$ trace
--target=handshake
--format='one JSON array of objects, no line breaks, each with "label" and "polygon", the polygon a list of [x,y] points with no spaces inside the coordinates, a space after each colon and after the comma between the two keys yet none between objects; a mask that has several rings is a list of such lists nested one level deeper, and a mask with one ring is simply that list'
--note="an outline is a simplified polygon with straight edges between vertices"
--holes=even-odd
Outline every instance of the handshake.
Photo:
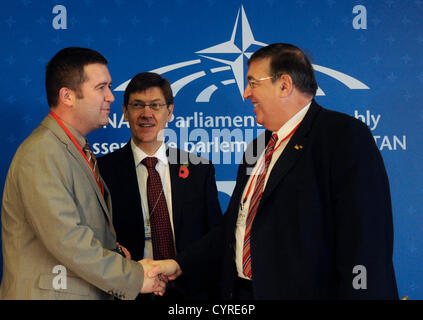
[{"label": "handshake", "polygon": [[169,280],[174,280],[182,274],[182,271],[179,265],[176,261],[171,259],[165,260],[153,260],[149,258],[147,258],[137,261],[142,265],[144,272],[144,279],[143,284],[141,289],[141,293],[153,293],[157,295],[163,296],[166,290],[166,286]]},{"label": "handshake", "polygon": [[[157,295],[163,296],[166,290],[166,286],[169,280],[174,280],[182,274],[182,271],[179,265],[176,261],[171,259],[163,260],[154,260],[150,258],[145,258],[137,262],[142,265],[144,272],[144,278],[142,287],[140,293],[153,293]],[[131,255],[129,251],[123,246],[116,242],[117,247],[116,251],[127,259],[131,260]]]}]

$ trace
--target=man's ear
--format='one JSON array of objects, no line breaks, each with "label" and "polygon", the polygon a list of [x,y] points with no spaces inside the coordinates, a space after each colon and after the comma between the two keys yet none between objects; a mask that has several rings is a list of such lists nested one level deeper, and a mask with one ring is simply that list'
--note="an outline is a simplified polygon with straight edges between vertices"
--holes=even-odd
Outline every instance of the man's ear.
[{"label": "man's ear", "polygon": [[168,110],[168,114],[167,121],[168,122],[171,120],[174,108],[174,104],[170,104],[167,109]]},{"label": "man's ear", "polygon": [[128,118],[127,113],[128,111],[124,104],[122,104],[122,108],[124,116],[125,121],[128,122]]},{"label": "man's ear", "polygon": [[59,104],[62,104],[69,107],[74,105],[76,96],[74,91],[66,87],[62,87],[59,91]]},{"label": "man's ear", "polygon": [[285,97],[289,95],[290,95],[294,88],[293,81],[290,75],[284,74],[280,76],[280,78],[278,79],[280,90],[280,97]]}]

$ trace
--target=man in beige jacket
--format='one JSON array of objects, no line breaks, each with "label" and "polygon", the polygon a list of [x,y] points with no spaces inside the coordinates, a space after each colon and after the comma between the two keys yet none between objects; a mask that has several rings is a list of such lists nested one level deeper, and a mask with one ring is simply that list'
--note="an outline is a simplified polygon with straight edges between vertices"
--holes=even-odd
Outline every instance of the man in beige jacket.
[{"label": "man in beige jacket", "polygon": [[166,284],[158,278],[150,278],[146,275],[153,267],[149,260],[133,261],[125,258],[116,251],[116,237],[112,222],[112,206],[109,192],[98,171],[95,157],[89,149],[85,136],[92,131],[107,124],[110,106],[114,99],[111,89],[111,78],[107,66],[107,60],[99,53],[90,49],[71,47],[59,51],[46,66],[46,88],[50,112],[42,122],[22,144],[18,149],[10,166],[5,185],[2,206],[3,279],[0,288],[0,299],[111,299],[115,297],[122,299],[134,299],[138,293],[155,292],[162,295]]}]

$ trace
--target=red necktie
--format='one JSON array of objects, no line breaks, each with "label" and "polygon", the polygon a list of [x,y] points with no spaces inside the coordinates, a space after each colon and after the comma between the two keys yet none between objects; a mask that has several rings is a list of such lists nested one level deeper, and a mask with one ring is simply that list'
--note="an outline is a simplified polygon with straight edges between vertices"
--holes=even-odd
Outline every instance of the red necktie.
[{"label": "red necktie", "polygon": [[158,161],[158,159],[154,157],[148,157],[142,160],[142,164],[146,166],[148,171],[147,186],[147,193],[149,209],[153,254],[154,259],[158,260],[161,259],[169,259],[175,257],[175,251],[171,226],[168,209],[161,181],[160,177],[155,168]]},{"label": "red necktie", "polygon": [[269,142],[265,152],[265,165],[263,171],[259,175],[257,179],[250,203],[249,208],[246,224],[245,235],[244,239],[243,252],[243,272],[246,277],[251,278],[252,274],[251,263],[251,253],[250,249],[251,229],[253,221],[257,212],[258,208],[264,189],[264,184],[266,175],[273,153],[275,145],[278,139],[278,135],[273,134]]}]

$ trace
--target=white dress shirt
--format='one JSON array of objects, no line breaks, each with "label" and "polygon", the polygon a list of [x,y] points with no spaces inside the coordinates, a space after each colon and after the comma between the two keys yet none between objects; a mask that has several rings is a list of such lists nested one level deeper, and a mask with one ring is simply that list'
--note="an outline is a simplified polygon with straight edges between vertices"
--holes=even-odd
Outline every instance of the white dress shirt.
[{"label": "white dress shirt", "polygon": [[[260,155],[245,187],[244,190],[239,208],[238,216],[235,233],[235,260],[237,271],[239,277],[248,279],[243,273],[243,250],[246,222],[251,199],[259,173],[264,167],[264,149],[261,155]],[[283,152],[291,137],[288,138],[281,143],[282,140],[292,132],[303,119],[311,104],[309,103],[282,126],[277,132],[273,132],[272,134],[276,133],[278,137],[265,179],[263,187],[263,191],[265,190],[269,176],[276,162]],[[248,193],[248,188],[251,191]],[[250,184],[252,184],[250,189]]]},{"label": "white dress shirt", "polygon": [[163,143],[153,156],[148,155],[135,145],[135,144],[131,138],[131,147],[133,152],[135,164],[142,209],[143,213],[145,238],[144,258],[153,258],[153,253],[151,237],[151,233],[147,192],[147,187],[148,169],[140,162],[147,157],[156,157],[158,161],[155,167],[160,176],[169,213],[169,215],[173,236],[174,239],[174,231],[172,209],[172,199],[171,188],[170,173],[168,159],[166,155],[166,145]]}]

